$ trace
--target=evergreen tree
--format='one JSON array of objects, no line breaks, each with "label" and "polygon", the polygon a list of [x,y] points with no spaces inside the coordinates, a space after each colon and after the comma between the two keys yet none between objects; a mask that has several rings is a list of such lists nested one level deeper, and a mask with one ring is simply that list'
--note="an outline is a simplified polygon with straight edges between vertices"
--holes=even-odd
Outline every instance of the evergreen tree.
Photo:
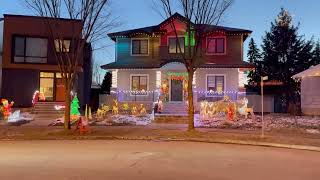
[{"label": "evergreen tree", "polygon": [[79,108],[80,108],[79,103],[79,99],[78,101],[77,95],[75,95],[71,103],[71,109],[70,113],[73,117],[74,116],[80,115]]},{"label": "evergreen tree", "polygon": [[260,51],[257,47],[256,43],[255,43],[253,38],[251,38],[249,44],[249,49],[247,55],[248,59],[250,63],[253,63],[260,60],[261,56]]},{"label": "evergreen tree", "polygon": [[103,80],[101,87],[101,91],[104,92],[108,93],[109,94],[111,89],[112,79],[112,74],[110,72],[106,72],[106,73]]},{"label": "evergreen tree", "polygon": [[313,58],[312,62],[312,65],[316,65],[320,64],[320,41],[318,40],[315,45],[314,49],[312,53],[313,57],[312,60]]},{"label": "evergreen tree", "polygon": [[[313,47],[311,41],[305,41],[302,36],[298,35],[298,26],[294,26],[292,22],[292,17],[289,12],[282,8],[280,13],[275,21],[271,23],[271,28],[269,32],[266,32],[264,39],[263,37],[262,52],[262,56],[261,69],[257,69],[260,76],[269,76],[269,80],[275,80],[279,81],[283,83],[283,87],[276,87],[276,89],[283,97],[282,101],[286,108],[288,108],[290,103],[296,103],[299,99],[298,93],[299,89],[299,84],[290,77],[308,68],[312,59],[312,49]],[[256,83],[260,83],[258,79],[255,79]]]},{"label": "evergreen tree", "polygon": [[252,81],[253,82],[260,77],[259,73],[261,68],[261,55],[260,50],[255,43],[253,38],[251,38],[249,44],[249,49],[247,55],[248,59],[251,64],[255,65],[255,67],[259,70],[250,70],[248,75],[249,81],[249,85],[252,85]]}]

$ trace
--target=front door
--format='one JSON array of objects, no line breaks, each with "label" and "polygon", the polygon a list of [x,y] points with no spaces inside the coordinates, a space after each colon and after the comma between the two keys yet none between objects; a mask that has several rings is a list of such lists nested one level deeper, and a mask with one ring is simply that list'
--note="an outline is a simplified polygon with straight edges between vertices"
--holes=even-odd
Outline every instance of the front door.
[{"label": "front door", "polygon": [[170,100],[173,101],[183,101],[183,81],[181,80],[171,80],[171,96]]},{"label": "front door", "polygon": [[63,81],[63,79],[61,78],[57,78],[56,81],[55,94],[56,92],[56,101],[61,102],[65,101],[65,87]]}]

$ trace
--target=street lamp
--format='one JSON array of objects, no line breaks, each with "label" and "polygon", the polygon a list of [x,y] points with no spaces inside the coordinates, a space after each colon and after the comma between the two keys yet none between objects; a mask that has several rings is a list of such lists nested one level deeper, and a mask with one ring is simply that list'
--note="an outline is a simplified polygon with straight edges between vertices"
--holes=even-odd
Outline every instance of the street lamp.
[{"label": "street lamp", "polygon": [[261,127],[262,125],[261,130],[261,138],[264,138],[264,97],[263,93],[264,95],[263,89],[263,85],[264,87],[263,82],[267,80],[268,80],[268,76],[261,76],[261,108],[262,118],[261,123],[262,123]]}]

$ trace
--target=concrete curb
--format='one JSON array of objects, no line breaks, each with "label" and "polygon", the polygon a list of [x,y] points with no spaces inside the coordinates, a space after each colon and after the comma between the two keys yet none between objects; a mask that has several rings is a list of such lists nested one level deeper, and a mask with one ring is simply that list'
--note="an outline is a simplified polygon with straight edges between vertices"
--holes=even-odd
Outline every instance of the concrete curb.
[{"label": "concrete curb", "polygon": [[134,138],[118,137],[114,137],[115,139],[122,140],[146,140],[153,141],[151,140],[158,141],[168,141],[166,142],[174,141],[193,142],[213,143],[228,144],[240,145],[259,146],[267,147],[282,148],[300,150],[304,150],[320,152],[320,147],[315,146],[297,145],[275,143],[265,142],[248,141],[232,140],[213,140],[193,139],[189,139],[163,138],[159,139],[155,138]]}]

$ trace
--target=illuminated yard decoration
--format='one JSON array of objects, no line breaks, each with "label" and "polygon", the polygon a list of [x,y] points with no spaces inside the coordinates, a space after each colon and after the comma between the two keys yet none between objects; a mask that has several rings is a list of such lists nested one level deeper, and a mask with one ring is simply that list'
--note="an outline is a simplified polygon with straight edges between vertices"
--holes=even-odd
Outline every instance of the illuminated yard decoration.
[{"label": "illuminated yard decoration", "polygon": [[114,102],[114,106],[113,104],[112,111],[113,115],[118,115],[119,113],[119,105],[117,104],[119,104],[117,100],[113,100]]},{"label": "illuminated yard decoration", "polygon": [[80,116],[79,107],[80,109],[79,103],[79,99],[78,101],[77,95],[75,95],[71,103],[71,107],[70,114],[72,120],[75,120],[79,118]]},{"label": "illuminated yard decoration", "polygon": [[142,116],[143,116],[147,114],[146,109],[144,105],[145,104],[140,104],[140,110],[139,115]]},{"label": "illuminated yard decoration", "polygon": [[244,105],[240,107],[239,106],[238,111],[240,115],[244,115],[245,117],[246,120],[247,118],[249,113],[251,116],[253,120],[254,116],[253,108],[249,108],[247,107],[248,101],[248,99],[244,97],[241,101],[241,103]]},{"label": "illuminated yard decoration", "polygon": [[122,106],[122,110],[127,111],[128,111],[130,107],[129,107],[128,103],[124,103]]},{"label": "illuminated yard decoration", "polygon": [[136,105],[134,104],[133,103],[131,110],[131,114],[136,116],[137,114],[138,116],[138,110]]},{"label": "illuminated yard decoration", "polygon": [[101,108],[98,109],[96,113],[96,117],[100,119],[101,119],[105,118],[107,114],[110,110],[110,106],[106,105],[102,105]]},{"label": "illuminated yard decoration", "polygon": [[8,119],[8,117],[9,117],[11,113],[11,109],[14,103],[13,100],[10,104],[9,101],[6,99],[1,99],[2,106],[1,109],[4,119]]},{"label": "illuminated yard decoration", "polygon": [[253,119],[254,117],[253,108],[247,108],[248,100],[247,98],[243,98],[241,101],[235,102],[231,101],[230,97],[226,96],[224,96],[223,100],[218,101],[214,102],[202,101],[200,104],[200,115],[201,119],[208,119],[213,118],[218,115],[224,115],[228,121],[234,121],[237,117],[237,113],[241,114],[239,115],[244,115],[246,120],[249,113]]}]

